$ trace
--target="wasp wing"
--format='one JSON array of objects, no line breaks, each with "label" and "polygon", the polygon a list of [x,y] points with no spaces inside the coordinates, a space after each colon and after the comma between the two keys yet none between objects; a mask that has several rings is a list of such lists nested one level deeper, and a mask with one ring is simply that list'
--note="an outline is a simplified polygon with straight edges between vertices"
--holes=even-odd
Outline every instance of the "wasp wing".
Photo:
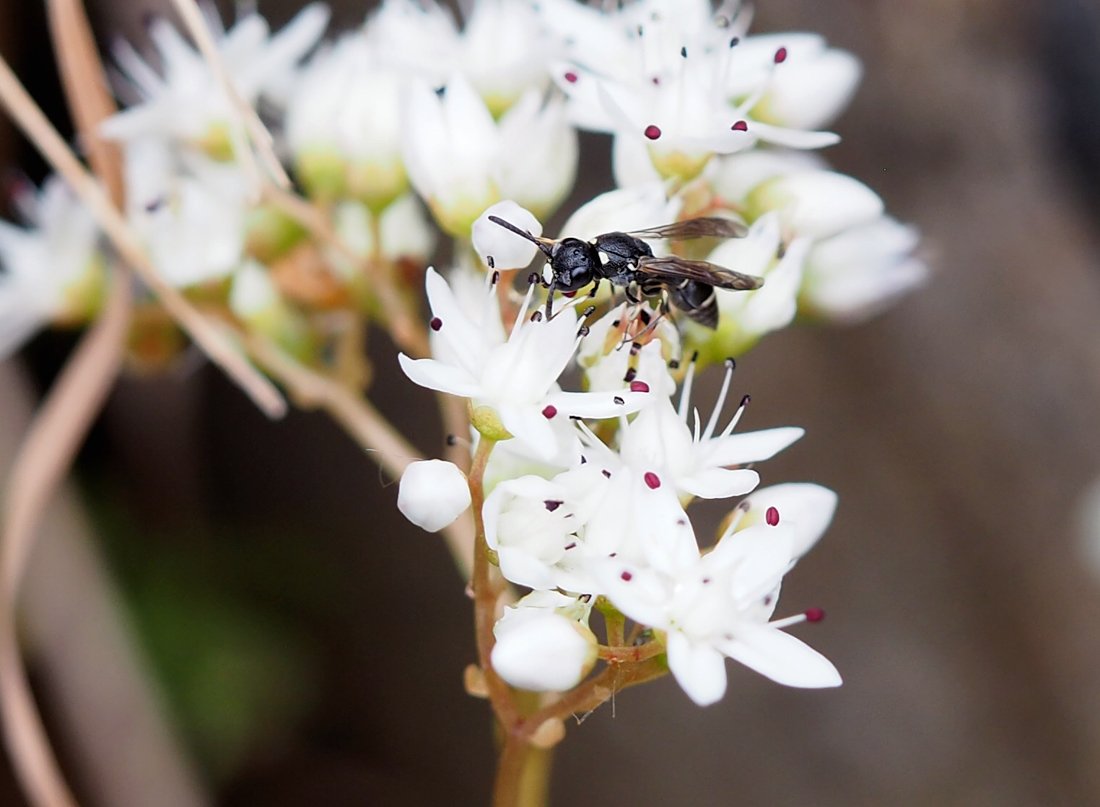
[{"label": "wasp wing", "polygon": [[746,236],[748,228],[740,222],[732,219],[720,217],[700,217],[676,222],[662,226],[628,232],[627,235],[644,239],[658,239],[685,240],[704,237],[729,238]]},{"label": "wasp wing", "polygon": [[675,256],[660,257],[644,256],[638,260],[637,269],[641,274],[664,280],[691,280],[719,288],[734,290],[753,290],[761,287],[764,282],[763,278],[736,272],[706,261],[685,259]]}]

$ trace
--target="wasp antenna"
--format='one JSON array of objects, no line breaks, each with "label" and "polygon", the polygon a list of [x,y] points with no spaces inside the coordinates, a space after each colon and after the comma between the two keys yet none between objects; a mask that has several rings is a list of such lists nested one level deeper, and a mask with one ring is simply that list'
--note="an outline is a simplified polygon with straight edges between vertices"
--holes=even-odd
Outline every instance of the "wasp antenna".
[{"label": "wasp antenna", "polygon": [[552,247],[554,242],[550,239],[547,239],[534,236],[529,232],[518,227],[494,215],[489,215],[488,219],[494,223],[536,244],[539,248],[546,256],[550,257],[552,253]]}]

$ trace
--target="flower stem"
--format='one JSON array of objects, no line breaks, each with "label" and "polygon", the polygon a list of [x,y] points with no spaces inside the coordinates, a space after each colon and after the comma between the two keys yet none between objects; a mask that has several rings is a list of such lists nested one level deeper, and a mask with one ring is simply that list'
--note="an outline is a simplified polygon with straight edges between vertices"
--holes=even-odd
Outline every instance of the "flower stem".
[{"label": "flower stem", "polygon": [[552,753],[552,749],[539,748],[529,744],[527,740],[514,735],[509,735],[502,750],[493,795],[493,807],[543,807],[548,803]]},{"label": "flower stem", "polygon": [[600,672],[564,695],[561,699],[544,707],[525,720],[518,732],[525,737],[530,737],[546,721],[565,718],[572,714],[586,714],[599,707],[619,691],[664,676],[668,671],[666,658],[662,655],[636,662],[611,663]]},{"label": "flower stem", "polygon": [[[481,437],[474,455],[468,479],[471,495],[471,505],[475,526],[474,566],[471,581],[475,606],[475,632],[479,664],[484,674],[492,708],[507,739],[517,722],[518,714],[509,687],[492,668],[490,657],[495,640],[493,629],[497,616],[497,607],[503,588],[499,575],[494,575],[491,565],[489,550],[486,540],[482,512],[484,501],[484,472],[496,441]],[[505,750],[509,746],[506,739]]]}]

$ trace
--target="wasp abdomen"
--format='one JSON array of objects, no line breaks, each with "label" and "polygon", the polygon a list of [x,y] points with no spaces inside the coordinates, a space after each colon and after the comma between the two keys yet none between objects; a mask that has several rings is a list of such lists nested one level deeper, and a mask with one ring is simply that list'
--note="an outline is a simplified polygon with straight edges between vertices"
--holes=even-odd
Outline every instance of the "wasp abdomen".
[{"label": "wasp abdomen", "polygon": [[713,286],[693,280],[685,279],[676,284],[669,284],[667,288],[670,302],[690,318],[704,326],[712,329],[716,328],[718,321],[718,310],[715,290]]}]

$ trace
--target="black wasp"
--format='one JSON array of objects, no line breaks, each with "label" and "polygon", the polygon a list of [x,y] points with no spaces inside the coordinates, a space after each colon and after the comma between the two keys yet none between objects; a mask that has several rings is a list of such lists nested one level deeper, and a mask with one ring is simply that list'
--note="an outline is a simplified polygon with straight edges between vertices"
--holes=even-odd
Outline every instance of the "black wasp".
[{"label": "black wasp", "polygon": [[536,244],[548,259],[552,275],[551,280],[543,282],[550,292],[547,302],[548,318],[554,292],[574,292],[605,279],[615,286],[625,287],[628,299],[636,303],[643,298],[659,298],[661,313],[667,313],[669,305],[676,307],[693,320],[711,329],[717,327],[718,315],[715,288],[735,290],[754,290],[763,284],[762,278],[736,272],[705,261],[687,259],[675,256],[656,257],[644,239],[684,240],[705,237],[727,238],[744,236],[748,230],[741,223],[721,217],[700,217],[652,228],[628,232],[610,232],[599,235],[591,241],[574,238],[551,239],[538,237],[500,218],[490,215],[489,220]]}]

